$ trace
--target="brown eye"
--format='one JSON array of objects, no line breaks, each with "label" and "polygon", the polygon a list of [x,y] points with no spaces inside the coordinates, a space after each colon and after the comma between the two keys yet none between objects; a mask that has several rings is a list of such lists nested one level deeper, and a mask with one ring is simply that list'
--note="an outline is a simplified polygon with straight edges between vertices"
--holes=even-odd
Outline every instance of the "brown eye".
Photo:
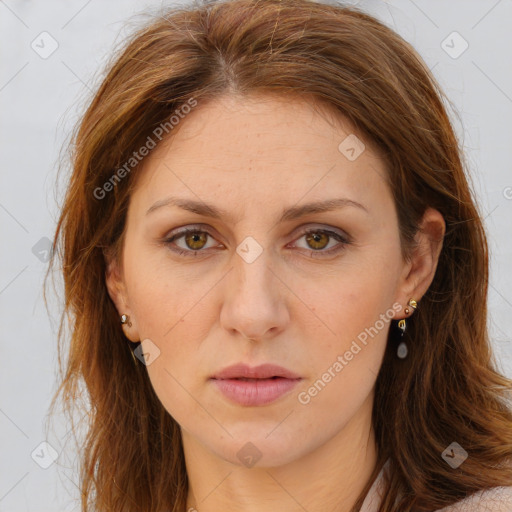
[{"label": "brown eye", "polygon": [[208,234],[204,232],[193,232],[184,234],[184,240],[188,248],[195,250],[202,249],[206,243]]},{"label": "brown eye", "polygon": [[304,231],[299,239],[303,239],[304,241],[302,246],[295,241],[295,247],[301,248],[304,250],[308,250],[311,256],[314,257],[331,256],[343,250],[348,245],[351,243],[349,236],[330,230],[313,228]]},{"label": "brown eye", "polygon": [[322,232],[315,232],[306,234],[306,239],[308,243],[314,250],[324,249],[327,245],[329,241],[330,237],[326,233]]},{"label": "brown eye", "polygon": [[213,242],[215,240],[209,232],[196,228],[187,228],[178,232],[163,241],[172,251],[184,256],[198,256],[209,251],[206,250],[214,246],[207,246],[210,238]]}]

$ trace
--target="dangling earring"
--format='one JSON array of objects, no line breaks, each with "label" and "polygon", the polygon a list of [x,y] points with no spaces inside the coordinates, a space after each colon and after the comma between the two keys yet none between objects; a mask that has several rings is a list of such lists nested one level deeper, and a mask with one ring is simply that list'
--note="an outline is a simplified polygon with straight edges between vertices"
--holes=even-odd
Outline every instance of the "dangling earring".
[{"label": "dangling earring", "polygon": [[[121,323],[122,325],[126,325],[129,327],[133,326],[132,325],[128,315],[124,314],[122,315],[121,316]],[[138,360],[134,354],[134,351],[129,346],[129,350],[131,354],[133,360],[136,365],[138,364]]]},{"label": "dangling earring", "polygon": [[[397,356],[401,359],[405,359],[408,353],[408,349],[406,344],[403,338],[406,328],[406,319],[401,319],[398,323],[398,327],[401,331],[400,337],[401,341],[398,347],[397,352]],[[415,310],[417,307],[417,302],[411,298],[408,303],[409,306]],[[403,311],[408,315],[410,310],[407,308]]]}]

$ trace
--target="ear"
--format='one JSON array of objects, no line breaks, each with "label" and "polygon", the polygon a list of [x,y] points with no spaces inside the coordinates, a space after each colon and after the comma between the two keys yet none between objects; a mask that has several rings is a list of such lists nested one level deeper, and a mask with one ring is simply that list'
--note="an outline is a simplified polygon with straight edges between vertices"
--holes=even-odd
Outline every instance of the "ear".
[{"label": "ear", "polygon": [[[402,305],[404,310],[407,306],[408,302],[411,298],[419,302],[428,289],[434,279],[446,229],[446,225],[443,217],[439,211],[432,208],[427,208],[424,214],[415,238],[417,244],[411,257],[411,261],[404,266],[404,270],[400,279],[397,301]],[[408,316],[406,313],[399,313],[396,318],[404,318]],[[409,308],[409,315],[414,311]]]},{"label": "ear", "polygon": [[118,313],[120,324],[122,315],[128,315],[129,322],[122,324],[123,332],[130,341],[135,342],[140,341],[136,319],[134,313],[131,309],[129,304],[128,295],[122,271],[117,260],[110,252],[105,255],[106,269],[105,280],[108,293],[114,304]]}]

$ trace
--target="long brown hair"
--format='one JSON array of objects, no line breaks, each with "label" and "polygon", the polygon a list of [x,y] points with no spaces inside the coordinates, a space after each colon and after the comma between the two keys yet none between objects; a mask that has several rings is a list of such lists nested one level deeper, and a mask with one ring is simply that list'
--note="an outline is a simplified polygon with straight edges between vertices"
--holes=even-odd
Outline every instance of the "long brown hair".
[{"label": "long brown hair", "polygon": [[[105,77],[75,131],[71,151],[73,168],[54,238],[54,258],[61,257],[66,303],[59,332],[59,365],[62,379],[51,405],[61,396],[68,412],[83,407],[88,431],[80,455],[82,512],[161,511],[185,512],[188,485],[179,427],[159,402],[142,363],[135,367],[118,316],[105,285],[105,250],[119,256],[128,204],[138,165],[126,169],[126,164],[157,128],[193,98],[199,105],[226,94],[277,93],[318,100],[346,118],[379,149],[387,164],[388,179],[397,209],[403,257],[409,259],[421,216],[429,205],[442,213],[446,223],[446,233],[434,280],[408,324],[409,355],[405,361],[396,357],[396,329],[390,329],[385,357],[377,380],[372,420],[378,447],[378,464],[353,509],[357,512],[372,482],[385,461],[390,458],[390,474],[380,512],[428,511],[443,508],[477,491],[501,485],[512,485],[512,414],[507,395],[512,383],[499,373],[490,348],[487,323],[488,251],[482,219],[469,185],[463,153],[451,125],[443,100],[450,104],[424,62],[409,44],[378,20],[356,9],[299,0],[234,0],[174,8],[138,31],[114,58]],[[455,470],[440,455],[455,440],[470,456]],[[104,198],[100,191],[125,164],[122,179],[112,181]],[[65,345],[64,326],[69,325],[70,345]],[[63,371],[63,352],[68,353]]]}]

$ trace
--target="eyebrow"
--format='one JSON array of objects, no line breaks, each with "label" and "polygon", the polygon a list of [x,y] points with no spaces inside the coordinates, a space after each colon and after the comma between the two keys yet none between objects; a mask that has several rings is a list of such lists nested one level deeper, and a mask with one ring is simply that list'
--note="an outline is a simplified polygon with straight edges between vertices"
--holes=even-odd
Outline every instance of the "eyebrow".
[{"label": "eyebrow", "polygon": [[[312,202],[299,206],[294,206],[283,210],[278,222],[284,222],[294,220],[310,214],[325,212],[334,210],[349,206],[357,208],[369,213],[368,209],[362,204],[356,201],[346,198],[336,198],[322,201]],[[175,197],[169,197],[156,202],[147,210],[146,215],[160,208],[167,206],[176,206],[184,210],[200,215],[217,219],[227,218],[228,220],[232,216],[225,210],[216,206],[200,201]]]}]

